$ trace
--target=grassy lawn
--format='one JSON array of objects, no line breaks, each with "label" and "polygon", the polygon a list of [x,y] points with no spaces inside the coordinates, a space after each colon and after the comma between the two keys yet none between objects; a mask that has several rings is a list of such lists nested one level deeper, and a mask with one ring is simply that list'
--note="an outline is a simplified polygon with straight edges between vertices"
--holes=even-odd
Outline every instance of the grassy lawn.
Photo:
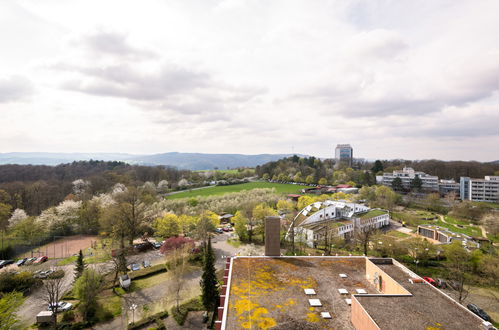
[{"label": "grassy lawn", "polygon": [[465,226],[470,224],[470,222],[466,220],[460,219],[452,216],[446,215],[444,218],[446,222],[456,225],[463,225]]},{"label": "grassy lawn", "polygon": [[[110,255],[106,253],[107,254],[102,254],[86,257],[84,257],[84,263],[87,264],[100,263],[105,262],[111,259]],[[77,261],[77,256],[72,256],[61,260],[57,262],[57,266],[62,266],[66,265],[73,264]]]},{"label": "grassy lawn", "polygon": [[463,227],[465,228],[461,228],[451,224],[442,222],[441,220],[434,220],[436,221],[427,222],[427,224],[437,225],[438,226],[449,229],[452,232],[465,234],[471,236],[482,236],[480,228],[476,227],[466,226]]},{"label": "grassy lawn", "polygon": [[387,235],[398,238],[406,238],[411,236],[407,234],[399,231],[393,230],[389,232],[388,231]]},{"label": "grassy lawn", "polygon": [[165,272],[163,273],[162,273],[144,278],[133,280],[132,281],[131,291],[134,291],[143,289],[155,286],[156,285],[169,279],[171,276],[169,272]]},{"label": "grassy lawn", "polygon": [[237,192],[245,190],[250,190],[258,188],[275,188],[277,193],[286,194],[299,193],[301,189],[308,188],[308,186],[295,185],[291,184],[285,184],[265,182],[249,182],[251,183],[238,184],[234,185],[222,186],[215,186],[198,190],[189,191],[185,191],[180,193],[167,196],[167,199],[189,198],[194,197],[201,196],[222,195],[228,193]]},{"label": "grassy lawn", "polygon": [[[101,306],[100,310],[103,312],[109,312],[114,317],[121,315],[122,311],[122,304],[121,297],[113,295],[114,296],[111,296],[99,299],[100,306]],[[105,319],[105,317],[100,316],[98,311],[97,319]]]}]

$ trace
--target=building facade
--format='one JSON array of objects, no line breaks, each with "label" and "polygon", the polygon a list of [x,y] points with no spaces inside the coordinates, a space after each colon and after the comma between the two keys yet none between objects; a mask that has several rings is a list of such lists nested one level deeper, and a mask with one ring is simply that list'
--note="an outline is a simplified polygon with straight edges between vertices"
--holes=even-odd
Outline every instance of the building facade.
[{"label": "building facade", "polygon": [[480,247],[479,243],[474,241],[473,238],[467,235],[453,232],[445,228],[440,227],[435,225],[419,225],[417,228],[417,233],[422,236],[438,241],[443,244],[447,244],[456,241],[460,241],[462,245],[468,248],[478,248]]},{"label": "building facade", "polygon": [[351,167],[353,162],[353,149],[350,144],[338,144],[335,149],[335,156],[336,164],[345,164]]},{"label": "building facade", "polygon": [[[389,225],[390,216],[388,211],[377,209],[371,209],[365,205],[340,201],[334,201],[328,200],[323,202],[316,202],[306,207],[298,214],[294,220],[294,225],[290,226],[290,230],[294,230],[294,236],[296,241],[301,241],[311,247],[315,246],[321,242],[328,240],[332,237],[340,237],[345,238],[352,237],[355,231],[361,230],[365,228],[370,228],[377,229]],[[290,239],[290,231],[286,237]]]},{"label": "building facade", "polygon": [[499,203],[499,176],[485,176],[484,179],[475,179],[467,177],[460,177],[460,198],[463,200],[468,200],[480,202],[486,202]]},{"label": "building facade", "polygon": [[452,179],[447,180],[443,179],[440,179],[438,185],[439,189],[439,193],[444,196],[453,193],[455,194],[456,198],[459,198],[460,194],[460,183]]},{"label": "building facade", "polygon": [[392,183],[395,178],[400,178],[405,189],[410,189],[411,183],[417,176],[421,179],[422,183],[422,189],[429,191],[439,191],[439,180],[437,176],[433,176],[422,172],[416,171],[412,168],[408,167],[404,167],[403,170],[396,170],[391,173],[384,173],[382,177],[379,180],[381,184],[391,187]]}]

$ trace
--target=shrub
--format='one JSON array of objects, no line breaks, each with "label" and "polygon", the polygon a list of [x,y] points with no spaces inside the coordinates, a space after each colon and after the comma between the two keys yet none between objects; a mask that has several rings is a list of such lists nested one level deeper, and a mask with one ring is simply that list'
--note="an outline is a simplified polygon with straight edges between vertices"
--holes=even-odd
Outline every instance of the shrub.
[{"label": "shrub", "polygon": [[62,321],[65,322],[70,322],[74,321],[75,317],[74,311],[72,310],[67,310],[69,311],[65,311],[62,316]]},{"label": "shrub", "polygon": [[200,311],[204,310],[204,308],[201,300],[199,296],[190,300],[185,303],[181,304],[178,309],[176,307],[172,307],[171,312],[173,317],[179,325],[183,325],[184,324],[188,314],[191,311]]},{"label": "shrub", "polygon": [[129,277],[133,280],[143,278],[167,271],[166,267],[163,263],[158,265],[152,266],[151,267],[143,268],[139,270],[128,273]]},{"label": "shrub", "polygon": [[4,272],[0,274],[0,292],[10,292],[14,291],[25,292],[32,287],[41,283],[41,281],[34,278],[32,272],[24,272],[17,273],[9,272]]},{"label": "shrub", "polygon": [[156,323],[156,327],[153,329],[166,329],[162,320],[163,319],[169,316],[167,311],[164,311],[150,316],[134,323],[129,324],[127,329],[132,330],[139,329],[151,324],[152,323]]},{"label": "shrub", "polygon": [[60,269],[59,269],[48,275],[47,279],[57,279],[62,278],[66,275],[65,274],[64,270]]}]

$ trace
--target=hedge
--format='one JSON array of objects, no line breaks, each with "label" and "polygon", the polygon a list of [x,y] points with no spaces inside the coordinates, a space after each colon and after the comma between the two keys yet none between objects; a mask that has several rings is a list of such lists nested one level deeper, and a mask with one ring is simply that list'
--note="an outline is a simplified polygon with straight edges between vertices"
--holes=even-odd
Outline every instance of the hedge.
[{"label": "hedge", "polygon": [[181,304],[178,309],[178,311],[176,307],[172,307],[171,312],[173,317],[177,322],[180,326],[184,324],[188,314],[191,311],[200,311],[204,310],[204,307],[200,298],[201,297],[197,297],[190,300],[185,303]]},{"label": "hedge", "polygon": [[132,280],[143,278],[167,271],[166,266],[163,264],[158,264],[160,265],[156,265],[149,267],[140,269],[140,270],[129,272],[128,275]]},{"label": "hedge", "polygon": [[130,323],[127,328],[129,330],[135,330],[143,327],[148,325],[152,323],[156,323],[156,328],[154,329],[166,329],[162,320],[163,319],[169,316],[167,311],[162,311],[164,312],[157,313],[150,316],[134,323]]}]

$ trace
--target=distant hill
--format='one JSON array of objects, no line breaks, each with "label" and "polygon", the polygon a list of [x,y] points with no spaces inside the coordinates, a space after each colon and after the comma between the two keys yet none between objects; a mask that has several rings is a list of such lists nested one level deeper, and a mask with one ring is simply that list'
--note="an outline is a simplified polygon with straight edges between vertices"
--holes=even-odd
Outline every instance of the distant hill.
[{"label": "distant hill", "polygon": [[208,170],[217,168],[221,169],[243,167],[252,167],[283,158],[293,156],[289,154],[264,154],[254,155],[232,154],[219,154],[187,153],[171,152],[167,153],[147,155],[137,155],[122,153],[56,153],[34,152],[15,152],[13,153],[0,153],[0,164],[9,164],[56,165],[81,160],[86,160],[123,161],[131,164],[146,165],[152,166],[159,165],[172,166],[180,169],[199,170]]}]

